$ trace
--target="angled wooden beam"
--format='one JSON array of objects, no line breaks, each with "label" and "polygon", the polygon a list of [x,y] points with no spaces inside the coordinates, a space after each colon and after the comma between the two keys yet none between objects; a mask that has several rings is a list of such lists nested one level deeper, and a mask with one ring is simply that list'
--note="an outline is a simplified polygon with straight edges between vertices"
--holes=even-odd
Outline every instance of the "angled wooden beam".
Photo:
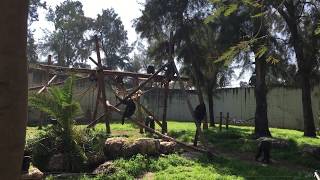
[{"label": "angled wooden beam", "polygon": [[41,94],[49,85],[50,87],[50,85],[57,77],[57,75],[55,75],[40,89],[37,93],[37,94]]},{"label": "angled wooden beam", "polygon": [[[123,76],[136,78],[147,79],[153,76],[154,81],[159,82],[160,82],[166,77],[163,75],[159,75],[158,73],[155,77],[154,74],[148,74],[129,72],[121,71],[107,70],[103,70],[103,73],[108,76]],[[88,74],[96,72],[98,70],[93,69],[83,68],[74,68],[58,66],[53,65],[49,65],[39,64],[39,68],[44,70],[47,68],[69,72],[79,73],[84,74]],[[190,79],[186,77],[180,77],[182,81],[189,81]],[[172,81],[178,81],[177,76],[172,77]]]}]

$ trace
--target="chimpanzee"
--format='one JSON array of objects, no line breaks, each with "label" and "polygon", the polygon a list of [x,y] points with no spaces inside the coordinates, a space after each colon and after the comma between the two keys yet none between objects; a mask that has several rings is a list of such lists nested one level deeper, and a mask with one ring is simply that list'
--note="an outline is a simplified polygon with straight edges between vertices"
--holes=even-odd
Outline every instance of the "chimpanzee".
[{"label": "chimpanzee", "polygon": [[205,118],[206,114],[206,107],[204,103],[200,103],[195,109],[194,111],[194,115],[198,123],[202,123],[200,122]]},{"label": "chimpanzee", "polygon": [[153,117],[151,116],[147,116],[145,119],[145,125],[151,128],[151,129],[155,129],[155,122]]},{"label": "chimpanzee", "polygon": [[31,153],[25,150],[24,153],[23,161],[22,166],[22,173],[28,173],[30,165],[32,159],[30,155],[31,155]]},{"label": "chimpanzee", "polygon": [[174,65],[175,64],[171,63],[169,64],[168,64],[165,70],[165,76],[168,82],[170,82],[173,78],[176,72],[175,71]]},{"label": "chimpanzee", "polygon": [[125,118],[130,118],[134,113],[136,109],[136,106],[134,102],[131,98],[128,99],[123,101],[122,103],[126,105],[126,107],[122,117],[122,126],[124,123]]},{"label": "chimpanzee", "polygon": [[121,85],[125,84],[124,83],[123,80],[123,76],[118,76],[115,78],[116,82],[117,83]]},{"label": "chimpanzee", "polygon": [[155,72],[155,67],[150,65],[147,67],[147,73],[150,74],[154,74]]},{"label": "chimpanzee", "polygon": [[260,138],[260,141],[258,145],[258,151],[255,157],[255,160],[258,161],[262,154],[263,152],[263,157],[262,162],[265,163],[269,164],[270,162],[270,153],[272,144],[270,139],[268,138]]},{"label": "chimpanzee", "polygon": [[89,80],[93,82],[96,82],[98,79],[95,73],[91,73],[89,76]]},{"label": "chimpanzee", "polygon": [[57,119],[53,118],[54,117],[49,117],[48,119],[50,124],[51,123],[53,125],[57,125],[57,121],[58,123]]}]

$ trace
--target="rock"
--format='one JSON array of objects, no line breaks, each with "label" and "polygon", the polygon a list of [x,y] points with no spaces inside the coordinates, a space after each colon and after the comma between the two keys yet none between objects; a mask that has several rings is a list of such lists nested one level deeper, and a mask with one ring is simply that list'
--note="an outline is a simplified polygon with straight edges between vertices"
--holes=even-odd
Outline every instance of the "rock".
[{"label": "rock", "polygon": [[50,159],[48,165],[48,169],[47,167],[48,171],[56,172],[54,171],[63,171],[64,169],[64,155],[62,154],[57,154],[53,155]]},{"label": "rock", "polygon": [[176,144],[175,142],[168,142],[162,141],[164,142],[160,142],[160,147],[159,152],[162,154],[170,154],[175,152]]},{"label": "rock", "polygon": [[155,155],[159,154],[160,146],[160,141],[156,139],[146,138],[138,138],[131,146],[131,148],[128,148],[132,151],[137,152],[144,155]]},{"label": "rock", "polygon": [[286,140],[278,139],[274,139],[270,142],[272,142],[272,147],[277,149],[281,149],[288,148],[290,145],[288,141]]},{"label": "rock", "polygon": [[40,180],[44,178],[44,174],[37,168],[33,167],[31,168],[30,168],[29,172],[25,174],[23,174],[21,179],[26,180]]},{"label": "rock", "polygon": [[105,141],[104,152],[105,156],[111,159],[121,156],[122,156],[127,153],[124,152],[125,148],[129,143],[127,138],[119,137],[115,137],[117,138],[109,138]]},{"label": "rock", "polygon": [[87,164],[90,169],[94,169],[95,168],[104,162],[105,162],[106,159],[105,159],[104,155],[96,154],[91,154],[93,155],[89,155],[87,156],[88,160]]},{"label": "rock", "polygon": [[320,159],[320,147],[306,146],[304,148],[303,146],[302,153],[305,157],[305,155],[310,155],[318,159]]},{"label": "rock", "polygon": [[108,161],[104,163],[97,167],[93,172],[95,174],[111,174],[115,172],[116,170],[116,169],[112,161]]}]

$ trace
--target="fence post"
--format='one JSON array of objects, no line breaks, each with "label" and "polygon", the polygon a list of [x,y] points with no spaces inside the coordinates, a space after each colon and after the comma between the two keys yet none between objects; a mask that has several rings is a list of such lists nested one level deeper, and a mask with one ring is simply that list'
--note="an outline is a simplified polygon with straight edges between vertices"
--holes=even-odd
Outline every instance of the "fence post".
[{"label": "fence post", "polygon": [[227,113],[226,122],[226,128],[228,131],[229,123],[229,112]]},{"label": "fence post", "polygon": [[223,130],[222,129],[222,124],[223,114],[224,113],[220,112],[220,118],[219,127],[219,131]]}]

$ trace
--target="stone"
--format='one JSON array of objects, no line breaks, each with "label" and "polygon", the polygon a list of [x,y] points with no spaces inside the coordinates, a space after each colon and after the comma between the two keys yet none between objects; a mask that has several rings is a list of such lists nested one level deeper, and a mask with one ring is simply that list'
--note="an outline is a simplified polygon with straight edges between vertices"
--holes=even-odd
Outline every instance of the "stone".
[{"label": "stone", "polygon": [[39,170],[39,169],[35,167],[31,167],[33,168],[30,168],[28,173],[22,175],[21,179],[26,180],[42,180],[44,177],[44,173]]},{"label": "stone", "polygon": [[288,141],[286,140],[278,139],[274,139],[270,142],[272,142],[272,147],[278,149],[284,149],[289,147],[290,145]]},{"label": "stone", "polygon": [[48,171],[56,172],[54,171],[63,171],[64,169],[64,155],[62,154],[57,154],[53,155],[50,159],[48,165],[48,169],[47,167]]},{"label": "stone", "polygon": [[171,154],[175,152],[176,147],[176,143],[174,142],[167,142],[163,141],[161,142],[160,143],[160,147],[159,152],[162,154]]},{"label": "stone", "polygon": [[304,156],[309,155],[318,159],[320,159],[320,147],[307,146],[303,147],[302,152],[302,153]]},{"label": "stone", "polygon": [[93,174],[111,174],[117,171],[116,170],[116,169],[112,161],[108,161],[104,163],[97,167],[93,172]]},{"label": "stone", "polygon": [[145,155],[155,155],[159,154],[160,146],[160,141],[156,139],[146,138],[140,138],[136,140],[135,141],[131,146],[131,149],[129,148],[131,150],[139,153]]},{"label": "stone", "polygon": [[104,152],[105,156],[108,158],[113,159],[117,157],[122,156],[127,153],[124,152],[125,148],[129,142],[127,138],[121,137],[116,137],[114,138],[109,138],[105,141]]}]

